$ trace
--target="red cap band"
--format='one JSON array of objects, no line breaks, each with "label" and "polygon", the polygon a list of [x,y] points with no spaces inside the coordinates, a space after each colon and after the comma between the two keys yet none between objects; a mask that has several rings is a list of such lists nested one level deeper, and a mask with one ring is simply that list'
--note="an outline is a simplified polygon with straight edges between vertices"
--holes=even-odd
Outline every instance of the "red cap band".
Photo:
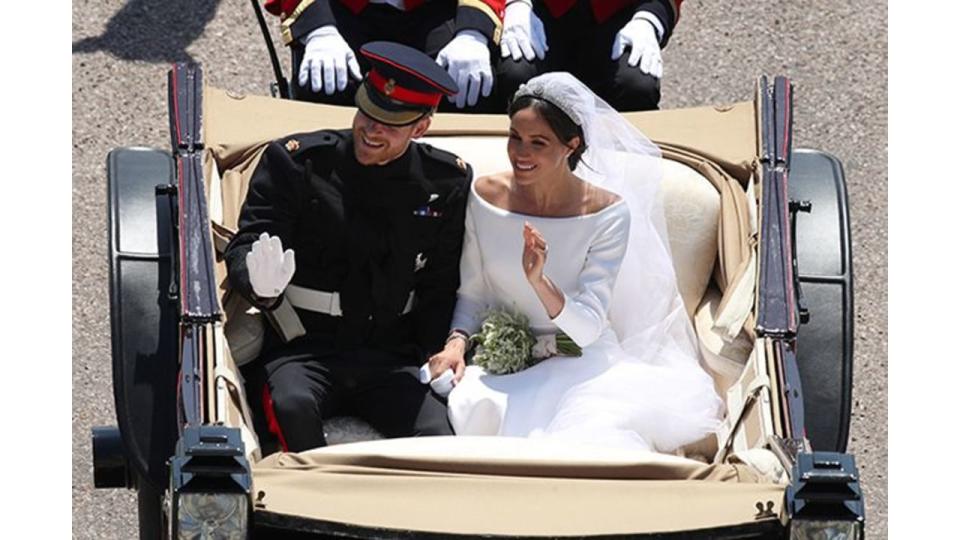
[{"label": "red cap band", "polygon": [[394,100],[415,105],[434,107],[438,106],[443,95],[439,93],[425,93],[398,86],[395,81],[385,79],[380,73],[375,70],[371,70],[368,76],[369,82],[382,94]]}]

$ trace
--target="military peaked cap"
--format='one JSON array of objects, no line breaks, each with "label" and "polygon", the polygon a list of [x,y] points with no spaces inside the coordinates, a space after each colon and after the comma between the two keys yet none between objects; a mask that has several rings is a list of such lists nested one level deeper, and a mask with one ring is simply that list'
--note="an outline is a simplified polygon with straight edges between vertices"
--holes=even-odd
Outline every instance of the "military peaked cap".
[{"label": "military peaked cap", "polygon": [[442,97],[456,94],[458,90],[457,84],[448,73],[428,56],[419,50],[396,43],[380,41],[368,43],[361,48],[360,53],[369,60],[371,68],[355,96],[356,106],[368,116],[384,124],[399,126],[413,123],[437,107]]}]

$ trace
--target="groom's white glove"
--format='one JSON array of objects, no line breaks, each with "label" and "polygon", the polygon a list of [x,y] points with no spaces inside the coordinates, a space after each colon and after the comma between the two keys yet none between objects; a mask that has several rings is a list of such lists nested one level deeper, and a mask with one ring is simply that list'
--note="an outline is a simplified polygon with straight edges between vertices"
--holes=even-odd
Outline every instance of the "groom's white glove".
[{"label": "groom's white glove", "polygon": [[305,49],[298,76],[299,85],[305,87],[309,78],[311,89],[316,93],[322,89],[328,96],[345,89],[349,80],[348,74],[358,80],[362,79],[360,68],[354,52],[342,37],[334,25],[327,25],[310,32],[304,39]]},{"label": "groom's white glove", "polygon": [[279,296],[290,281],[295,271],[295,259],[293,250],[289,249],[284,251],[279,237],[271,236],[266,233],[262,233],[257,241],[252,244],[252,249],[246,256],[246,261],[250,282],[254,292],[259,298],[275,298]]},{"label": "groom's white glove", "polygon": [[628,58],[628,64],[633,67],[639,66],[641,71],[659,79],[662,75],[663,70],[661,52],[655,23],[642,12],[640,12],[618,32],[614,39],[611,56],[611,60],[617,60],[622,56],[628,46],[632,49]]},{"label": "groom's white glove", "polygon": [[420,367],[419,379],[422,384],[429,383],[434,392],[442,396],[446,396],[453,390],[455,375],[453,370],[449,368],[442,373],[435,379],[431,379],[431,371],[429,361]]},{"label": "groom's white glove", "polygon": [[521,56],[528,61],[533,61],[535,57],[544,60],[547,49],[549,50],[542,20],[532,11],[532,5],[523,1],[513,1],[506,6],[501,41],[501,55],[504,59],[509,56],[515,61],[519,61]]},{"label": "groom's white glove", "polygon": [[487,38],[477,30],[462,30],[438,53],[436,61],[439,65],[447,70],[449,74],[458,85],[459,91],[455,96],[448,98],[451,102],[455,101],[457,108],[464,108],[468,103],[471,107],[476,104],[481,93],[485,97],[490,95],[493,87],[493,78]]}]

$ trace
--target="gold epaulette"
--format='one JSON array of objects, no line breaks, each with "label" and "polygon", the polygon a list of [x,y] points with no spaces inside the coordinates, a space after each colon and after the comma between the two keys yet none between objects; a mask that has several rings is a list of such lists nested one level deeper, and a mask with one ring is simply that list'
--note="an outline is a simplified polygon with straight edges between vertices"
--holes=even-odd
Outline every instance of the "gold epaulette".
[{"label": "gold epaulette", "polygon": [[294,10],[294,11],[282,19],[281,26],[281,37],[284,45],[290,45],[294,39],[292,33],[292,26],[300,15],[315,1],[313,0],[302,0]]},{"label": "gold epaulette", "polygon": [[458,0],[458,7],[468,7],[480,10],[482,12],[494,22],[495,26],[494,32],[492,37],[494,46],[499,44],[499,43],[502,32],[503,22],[499,15],[495,12],[491,6],[481,0]]}]

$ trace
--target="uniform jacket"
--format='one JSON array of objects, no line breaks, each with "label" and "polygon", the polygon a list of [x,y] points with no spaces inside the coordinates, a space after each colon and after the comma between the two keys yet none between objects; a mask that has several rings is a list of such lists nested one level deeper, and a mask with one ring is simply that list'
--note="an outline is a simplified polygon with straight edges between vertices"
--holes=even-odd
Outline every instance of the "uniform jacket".
[{"label": "uniform jacket", "polygon": [[[338,350],[362,347],[377,348],[420,357],[410,360],[420,362],[443,346],[456,300],[467,191],[472,172],[468,165],[450,153],[414,141],[403,156],[383,166],[362,166],[354,159],[351,132],[328,130],[289,136],[268,145],[252,177],[238,223],[238,232],[224,251],[231,285],[255,305],[270,308],[254,296],[244,258],[263,231],[280,237],[284,247],[295,251],[296,269],[291,284],[340,294],[342,317],[296,309],[307,334],[293,341],[318,339]],[[402,314],[411,291],[415,292],[412,312]]]},{"label": "uniform jacket", "polygon": [[[589,0],[593,12],[597,22],[603,22],[615,14],[625,9],[631,9],[635,11],[647,11],[658,17],[664,27],[664,34],[661,39],[661,47],[665,47],[680,16],[680,8],[683,0]],[[543,2],[551,14],[555,17],[559,17],[571,9],[579,0],[538,0]]]},{"label": "uniform jacket", "polygon": [[[284,43],[288,45],[319,27],[335,23],[329,2],[339,1],[354,13],[359,15],[369,5],[369,0],[267,0],[265,4],[267,11],[282,18],[282,32]],[[455,20],[455,32],[468,29],[479,30],[494,45],[499,44],[506,0],[457,0],[457,10]],[[429,0],[403,0],[407,11],[412,11]]]}]

